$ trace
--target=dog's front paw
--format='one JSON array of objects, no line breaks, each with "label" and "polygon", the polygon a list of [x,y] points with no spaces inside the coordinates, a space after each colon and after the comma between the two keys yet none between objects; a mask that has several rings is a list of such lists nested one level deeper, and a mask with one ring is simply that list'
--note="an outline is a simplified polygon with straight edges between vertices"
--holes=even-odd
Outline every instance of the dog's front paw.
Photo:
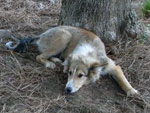
[{"label": "dog's front paw", "polygon": [[53,69],[57,66],[52,62],[47,62],[45,66],[47,68]]},{"label": "dog's front paw", "polygon": [[131,90],[127,92],[127,96],[134,96],[139,95],[139,92],[137,90],[133,88],[132,90],[131,88]]}]

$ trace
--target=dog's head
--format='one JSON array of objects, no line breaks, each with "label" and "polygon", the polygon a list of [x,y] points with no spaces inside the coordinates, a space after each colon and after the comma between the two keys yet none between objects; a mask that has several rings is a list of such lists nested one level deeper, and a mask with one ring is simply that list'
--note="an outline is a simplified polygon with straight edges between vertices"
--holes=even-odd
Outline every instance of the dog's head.
[{"label": "dog's head", "polygon": [[66,86],[66,88],[65,88],[68,93],[74,93],[80,89],[83,85],[85,85],[94,80],[94,81],[99,78],[99,71],[101,71],[96,69],[101,69],[100,67],[101,65],[100,60],[95,59],[89,56],[85,57],[77,57],[71,56],[66,60],[68,60],[67,62],[67,66],[68,80]]}]

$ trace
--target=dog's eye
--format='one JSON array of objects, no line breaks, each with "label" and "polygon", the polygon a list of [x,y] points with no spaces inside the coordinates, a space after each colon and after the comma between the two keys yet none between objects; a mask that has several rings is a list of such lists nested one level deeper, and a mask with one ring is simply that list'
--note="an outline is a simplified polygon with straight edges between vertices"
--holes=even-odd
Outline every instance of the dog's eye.
[{"label": "dog's eye", "polygon": [[72,72],[70,70],[68,74],[71,75],[72,75]]},{"label": "dog's eye", "polygon": [[79,74],[78,77],[80,78],[85,75],[82,74]]}]

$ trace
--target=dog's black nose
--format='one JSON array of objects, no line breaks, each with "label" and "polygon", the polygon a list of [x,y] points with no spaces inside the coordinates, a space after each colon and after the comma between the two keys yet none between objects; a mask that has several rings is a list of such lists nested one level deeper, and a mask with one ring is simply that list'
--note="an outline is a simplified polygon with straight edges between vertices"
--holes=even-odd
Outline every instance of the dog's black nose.
[{"label": "dog's black nose", "polygon": [[67,93],[71,93],[72,89],[71,87],[67,87],[66,90]]}]

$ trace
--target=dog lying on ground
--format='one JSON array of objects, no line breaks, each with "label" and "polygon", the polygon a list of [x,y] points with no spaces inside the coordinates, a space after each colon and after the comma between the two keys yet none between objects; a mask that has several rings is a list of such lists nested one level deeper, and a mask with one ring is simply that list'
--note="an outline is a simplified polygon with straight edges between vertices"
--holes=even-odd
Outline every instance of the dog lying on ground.
[{"label": "dog lying on ground", "polygon": [[56,56],[59,56],[64,59],[63,66],[64,66],[64,70],[63,71],[68,74],[68,79],[65,90],[69,93],[74,93],[79,90],[82,86],[91,83],[89,82],[94,82],[100,78],[100,75],[104,75],[109,74],[117,81],[120,86],[127,94],[128,95],[133,95],[138,94],[138,91],[133,88],[125,77],[121,67],[115,64],[114,61],[107,56],[105,51],[105,47],[103,43],[98,36],[91,32],[83,29],[69,26],[59,26],[50,29],[38,36],[34,38],[25,38],[21,40],[14,46],[12,46],[12,42],[10,42],[6,43],[6,47],[11,50],[13,50],[19,52],[25,51],[27,49],[27,45],[31,43],[37,45],[38,49],[41,53],[41,54],[36,57],[36,60],[41,63],[45,65],[45,67],[50,68],[52,69],[56,67],[55,62],[60,62],[60,59],[56,58]]}]

